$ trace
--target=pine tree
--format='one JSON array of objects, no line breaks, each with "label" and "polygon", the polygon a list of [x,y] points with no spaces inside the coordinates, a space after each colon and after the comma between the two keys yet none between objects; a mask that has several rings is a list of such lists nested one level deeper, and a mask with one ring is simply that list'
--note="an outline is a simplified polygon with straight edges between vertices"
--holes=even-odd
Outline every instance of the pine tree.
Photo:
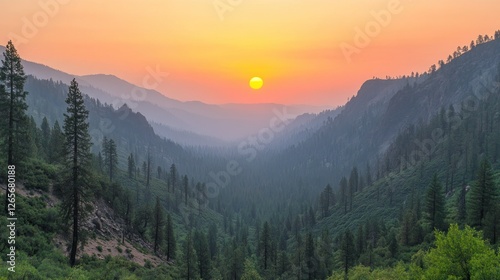
[{"label": "pine tree", "polygon": [[485,222],[484,231],[485,238],[489,239],[490,243],[493,244],[497,244],[499,240],[500,234],[500,202],[499,204],[498,199],[497,197],[497,201],[493,204],[492,209],[489,210],[485,218]]},{"label": "pine tree", "polygon": [[196,231],[194,235],[194,247],[197,254],[198,268],[199,274],[201,279],[208,279],[209,277],[210,263],[210,257],[208,245],[206,237],[204,233],[202,232]]},{"label": "pine tree", "polygon": [[42,121],[41,128],[41,145],[43,153],[43,157],[45,161],[49,161],[49,155],[51,132],[50,127],[48,123],[48,121],[46,117],[44,117]]},{"label": "pine tree", "polygon": [[333,191],[329,183],[325,188],[321,194],[320,199],[322,215],[323,217],[327,217],[329,209],[332,204]]},{"label": "pine tree", "polygon": [[485,224],[485,219],[490,209],[493,209],[493,204],[497,196],[491,167],[489,162],[487,160],[483,160],[478,171],[477,179],[470,190],[469,198],[467,206],[469,223],[472,226],[482,229]]},{"label": "pine tree", "polygon": [[325,279],[332,274],[332,265],[334,264],[333,255],[332,241],[328,229],[322,232],[320,241],[318,247],[318,255],[320,262],[320,268],[317,277],[321,279]]},{"label": "pine tree", "polygon": [[355,194],[358,190],[359,186],[359,178],[358,174],[357,169],[355,166],[351,172],[349,180],[349,203],[349,210],[352,211],[353,202],[354,192]]},{"label": "pine tree", "polygon": [[269,225],[267,221],[266,221],[263,226],[261,235],[260,236],[259,246],[260,250],[259,254],[261,258],[262,266],[264,270],[267,270],[270,265],[271,249],[271,235]]},{"label": "pine tree", "polygon": [[344,206],[344,214],[347,213],[348,195],[347,196],[348,189],[347,191],[348,186],[348,183],[346,178],[344,177],[343,176],[340,182],[340,196],[341,202]]},{"label": "pine tree", "polygon": [[356,167],[354,167],[351,172],[349,179],[349,187],[353,192],[357,192],[359,187],[359,175]]},{"label": "pine tree", "polygon": [[148,147],[147,159],[146,172],[146,185],[147,191],[149,194],[150,190],[149,188],[150,186],[150,181],[152,169],[152,161],[150,152]]},{"label": "pine tree", "polygon": [[366,172],[366,182],[367,186],[371,186],[372,182],[372,177],[369,163],[367,163]]},{"label": "pine tree", "polygon": [[394,231],[391,231],[390,236],[389,234],[388,248],[393,258],[395,257],[398,251],[399,246],[398,245],[397,238],[396,240],[396,235]]},{"label": "pine tree", "polygon": [[416,221],[414,214],[411,210],[407,210],[404,215],[401,223],[400,234],[400,238],[402,245],[408,246],[411,242],[412,232],[413,232]]},{"label": "pine tree", "polygon": [[[290,261],[288,255],[285,251],[281,251],[279,254],[277,270],[278,277],[279,276],[283,277],[283,274],[287,273],[291,269],[290,265]],[[279,279],[284,279],[282,278],[281,278]]]},{"label": "pine tree", "polygon": [[293,263],[293,267],[294,273],[297,279],[303,279],[303,257],[304,253],[303,246],[302,237],[299,233],[296,238],[296,250],[294,250]]},{"label": "pine tree", "polygon": [[105,136],[104,136],[101,144],[102,148],[102,150],[101,151],[104,156],[104,160],[103,161],[105,165],[107,153],[108,155],[109,153],[109,141],[107,137]]},{"label": "pine tree", "polygon": [[89,191],[90,189],[89,180],[91,176],[90,171],[90,158],[91,160],[90,148],[92,144],[88,129],[89,125],[87,121],[88,117],[88,112],[85,107],[83,97],[78,87],[78,83],[73,79],[69,88],[69,92],[66,101],[68,105],[67,112],[64,116],[64,132],[65,140],[64,147],[66,164],[66,168],[64,176],[67,187],[64,192],[62,206],[63,214],[66,219],[71,219],[72,231],[72,239],[70,255],[70,265],[74,267],[76,260],[76,255],[79,238],[80,228],[79,223],[85,213],[85,209],[91,199]]},{"label": "pine tree", "polygon": [[25,142],[25,148],[23,157],[29,155],[36,157],[37,157],[41,156],[43,159],[43,151],[42,154],[38,154],[40,153],[38,152],[42,150],[41,145],[41,130],[37,128],[36,122],[33,117],[34,116],[32,116],[28,118],[26,125],[26,127],[27,137],[24,142]]},{"label": "pine tree", "polygon": [[49,162],[52,163],[62,163],[63,151],[64,143],[65,139],[60,127],[59,122],[57,121],[56,120],[53,126],[50,139],[49,150]]},{"label": "pine tree", "polygon": [[444,220],[445,216],[443,187],[442,186],[438,179],[437,175],[436,173],[433,177],[432,181],[427,190],[426,199],[426,208],[425,206],[426,214],[426,219],[429,225],[431,230],[437,229],[438,230],[445,230],[446,226]]},{"label": "pine tree", "polygon": [[106,169],[107,174],[108,172],[109,179],[112,183],[117,167],[118,161],[116,145],[115,141],[112,139],[108,139],[104,137],[102,146],[103,146],[102,152],[104,156],[104,166]]},{"label": "pine tree", "polygon": [[100,174],[103,170],[103,160],[101,152],[98,152],[97,157],[95,160],[95,167],[94,167]]},{"label": "pine tree", "polygon": [[244,270],[240,280],[261,280],[262,278],[259,274],[255,266],[254,262],[250,259],[246,259],[244,265]]},{"label": "pine tree", "polygon": [[308,214],[309,226],[312,228],[316,223],[315,213],[312,207],[313,206],[310,206]]},{"label": "pine tree", "polygon": [[130,153],[127,160],[128,164],[128,172],[129,178],[131,178],[135,177],[135,174],[136,166],[134,158],[133,153]]},{"label": "pine tree", "polygon": [[107,160],[108,164],[108,166],[110,181],[113,181],[113,179],[115,175],[117,167],[118,161],[117,149],[115,141],[112,139],[110,139],[109,142],[109,152]]},{"label": "pine tree", "polygon": [[[196,187],[196,197],[195,197],[197,202],[199,215],[201,215],[203,207],[207,205],[205,204],[208,203],[207,192],[207,188],[205,183],[201,183],[203,184],[197,184]],[[187,175],[186,178],[186,182],[185,186],[187,187]],[[189,191],[187,188],[186,192],[189,196],[188,190]]]},{"label": "pine tree", "polygon": [[364,252],[365,248],[365,235],[363,230],[363,226],[360,224],[359,223],[358,230],[356,236],[356,245],[355,243],[357,256],[358,257]]},{"label": "pine tree", "polygon": [[147,160],[143,162],[143,164],[142,168],[144,173],[145,179],[145,184],[144,201],[147,203],[149,203],[151,199],[152,192],[151,191],[150,185],[151,169],[152,164],[151,163],[151,157],[149,151],[149,147],[148,149]]},{"label": "pine tree", "polygon": [[187,236],[183,246],[182,269],[182,273],[183,279],[189,280],[194,279],[198,279],[198,275],[197,259],[195,250],[193,244],[191,233],[190,232]]},{"label": "pine tree", "polygon": [[465,225],[467,216],[466,199],[466,187],[465,185],[461,188],[457,202],[457,220],[458,224],[462,226]]},{"label": "pine tree", "polygon": [[147,165],[146,161],[143,161],[142,166],[142,171],[144,175],[144,179],[148,178],[147,177],[147,171],[148,173]]},{"label": "pine tree", "polygon": [[[24,85],[26,78],[23,67],[21,63],[21,59],[11,40],[9,41],[3,54],[2,66],[0,68],[0,142],[3,142],[2,147],[6,149],[7,159],[7,165],[16,165],[19,169],[19,165],[22,161],[24,155],[22,145],[25,141],[27,134],[27,118],[25,113],[27,109],[26,98],[27,93],[24,89]],[[7,213],[8,199],[8,188],[6,188],[5,203],[5,210]]]},{"label": "pine tree", "polygon": [[217,239],[217,228],[216,224],[212,224],[210,227],[208,235],[209,248],[210,254],[211,259],[213,259],[217,256],[218,252]]},{"label": "pine tree", "polygon": [[162,207],[159,199],[157,196],[156,200],[153,217],[153,250],[156,255],[158,249],[160,246],[162,242],[162,229],[164,225],[164,219]]},{"label": "pine tree", "polygon": [[341,243],[339,250],[340,257],[340,261],[342,265],[344,272],[344,273],[347,278],[349,268],[353,266],[355,259],[355,248],[353,239],[353,235],[349,229],[347,229],[344,234]]},{"label": "pine tree", "polygon": [[172,187],[172,192],[175,193],[175,190],[177,185],[178,175],[177,170],[175,164],[172,164],[170,168],[170,183]]},{"label": "pine tree", "polygon": [[[187,175],[184,175],[183,178],[183,185],[184,201],[185,205],[188,205],[188,191],[189,183]],[[199,186],[197,189],[200,188]]]},{"label": "pine tree", "polygon": [[308,233],[305,245],[305,262],[307,270],[307,276],[309,280],[317,279],[316,278],[316,273],[317,265],[315,255],[315,248],[312,233]]},{"label": "pine tree", "polygon": [[173,223],[170,214],[167,215],[166,234],[166,252],[167,260],[171,260],[175,259],[176,255],[176,244],[174,232],[173,227]]},{"label": "pine tree", "polygon": [[130,231],[132,218],[133,214],[131,213],[133,212],[132,205],[131,196],[129,192],[130,191],[126,191],[125,198],[124,216],[123,223],[122,240],[122,244],[124,244],[125,236]]},{"label": "pine tree", "polygon": [[157,166],[157,178],[161,180],[161,179],[163,172],[161,166]]},{"label": "pine tree", "polygon": [[240,245],[239,247],[235,240],[232,241],[230,246],[228,246],[228,252],[225,253],[226,258],[225,260],[228,266],[228,274],[229,278],[227,279],[241,279],[243,273],[244,267],[244,251]]}]

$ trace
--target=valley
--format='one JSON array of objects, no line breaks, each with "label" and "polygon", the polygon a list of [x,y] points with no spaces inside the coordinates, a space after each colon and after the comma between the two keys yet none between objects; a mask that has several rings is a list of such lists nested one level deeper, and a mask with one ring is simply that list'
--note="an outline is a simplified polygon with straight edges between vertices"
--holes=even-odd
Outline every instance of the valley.
[{"label": "valley", "polygon": [[8,274],[6,257],[9,252],[6,226],[0,232],[3,263],[0,278],[15,279],[421,279],[499,279],[500,171],[500,30],[494,36],[479,40],[471,47],[424,73],[366,80],[344,106],[330,107],[268,103],[246,104],[211,104],[195,101],[179,101],[161,94],[150,82],[169,75],[157,69],[151,69],[147,86],[141,87],[112,75],[71,75],[42,64],[21,59],[12,42],[0,50],[4,55],[0,78],[1,134],[0,166],[3,171],[15,165],[17,186],[13,191],[4,172],[0,178],[7,206],[9,192],[17,194],[16,274]]}]

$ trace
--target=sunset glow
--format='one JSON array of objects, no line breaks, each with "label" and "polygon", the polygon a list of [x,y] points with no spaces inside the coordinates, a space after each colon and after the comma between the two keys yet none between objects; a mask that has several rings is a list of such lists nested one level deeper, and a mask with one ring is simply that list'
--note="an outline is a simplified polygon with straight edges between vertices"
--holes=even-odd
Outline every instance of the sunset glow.
[{"label": "sunset glow", "polygon": [[[492,34],[499,26],[500,1],[405,1],[389,0],[329,1],[268,0],[237,1],[215,0],[96,1],[60,1],[52,0],[39,2],[21,1],[0,1],[0,44],[4,46],[11,37],[25,59],[45,64],[63,71],[79,75],[100,73],[112,74],[141,86],[147,67],[158,68],[170,75],[156,89],[169,97],[181,100],[198,100],[209,103],[246,103],[269,102],[296,104],[338,105],[343,103],[358,90],[365,79],[409,74],[413,71],[423,72],[440,59],[444,59],[460,45],[467,45],[480,34]],[[248,86],[248,79],[256,73],[264,77],[266,84],[256,96]]]}]

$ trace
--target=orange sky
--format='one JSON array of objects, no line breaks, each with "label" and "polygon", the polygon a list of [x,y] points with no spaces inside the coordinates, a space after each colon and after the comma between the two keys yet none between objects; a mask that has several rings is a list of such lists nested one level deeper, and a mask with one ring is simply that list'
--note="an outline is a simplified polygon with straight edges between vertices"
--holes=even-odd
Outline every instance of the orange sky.
[{"label": "orange sky", "polygon": [[[480,33],[492,35],[495,30],[500,29],[500,1],[428,0],[179,0],[150,0],[144,1],[122,0],[37,0],[0,1],[0,44],[4,45],[11,36],[22,57],[77,75],[100,73],[113,74],[139,85],[147,72],[146,67],[157,68],[170,74],[156,89],[170,97],[181,100],[198,100],[210,103],[251,103],[264,102],[335,105],[342,104],[359,89],[363,81],[374,76],[399,75],[426,71],[430,65],[444,59],[460,45],[467,44]],[[247,83],[253,75],[264,78],[264,87],[258,91],[251,90]],[[362,46],[355,42],[356,30],[372,30]],[[347,59],[342,50],[347,44],[358,49]],[[376,21],[373,12],[391,16],[387,21]]]}]

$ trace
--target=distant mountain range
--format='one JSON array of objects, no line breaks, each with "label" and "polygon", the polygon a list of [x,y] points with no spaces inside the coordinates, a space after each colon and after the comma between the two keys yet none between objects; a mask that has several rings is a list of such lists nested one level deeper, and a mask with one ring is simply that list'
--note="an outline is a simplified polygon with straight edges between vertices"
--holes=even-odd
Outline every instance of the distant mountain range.
[{"label": "distant mountain range", "polygon": [[[293,117],[306,113],[317,113],[328,108],[305,105],[259,104],[226,104],[216,105],[195,101],[184,102],[170,98],[157,91],[137,86],[113,75],[106,75],[102,74],[78,76],[60,71],[39,63],[23,60],[24,71],[27,75],[31,75],[39,79],[50,79],[68,84],[74,77],[78,82],[82,91],[91,97],[99,99],[101,102],[110,104],[119,109],[125,102],[133,110],[141,113],[151,122],[165,126],[168,129],[159,129],[158,133],[182,144],[182,139],[185,139],[185,132],[189,132],[191,140],[189,144],[211,144],[210,139],[217,139],[227,141],[233,141],[255,133],[269,125],[269,120],[274,117],[274,110],[285,111]],[[0,45],[0,53],[4,51],[4,47]],[[184,135],[177,137],[177,132]],[[166,130],[171,134],[165,135]]]}]

